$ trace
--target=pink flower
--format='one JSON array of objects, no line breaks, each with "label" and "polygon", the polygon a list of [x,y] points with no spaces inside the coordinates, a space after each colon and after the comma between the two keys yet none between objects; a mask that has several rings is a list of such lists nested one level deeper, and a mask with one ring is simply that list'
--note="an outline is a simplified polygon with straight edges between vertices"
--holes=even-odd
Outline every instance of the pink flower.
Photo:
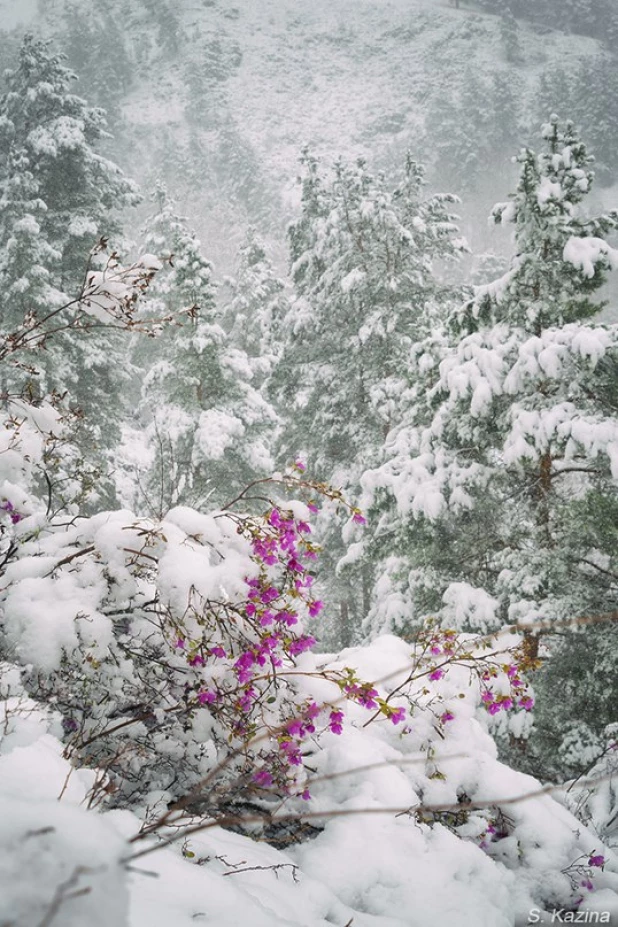
[{"label": "pink flower", "polygon": [[339,710],[331,710],[329,718],[329,727],[332,733],[339,735],[342,733],[343,712]]},{"label": "pink flower", "polygon": [[311,702],[307,707],[305,713],[306,717],[311,720],[315,719],[319,715],[321,710],[319,706],[315,702]]},{"label": "pink flower", "polygon": [[440,717],[441,722],[443,723],[447,723],[453,720],[454,720],[454,715],[449,711],[445,711]]},{"label": "pink flower", "polygon": [[264,769],[260,769],[253,777],[253,781],[258,785],[263,787],[268,788],[273,785],[273,778],[271,773]]},{"label": "pink flower", "polygon": [[428,678],[432,681],[437,681],[441,679],[445,674],[443,669],[437,668],[430,673]]},{"label": "pink flower", "polygon": [[219,646],[214,647],[210,648],[210,654],[218,658],[226,658],[226,652],[223,647]]},{"label": "pink flower", "polygon": [[315,600],[309,603],[309,613],[310,617],[316,617],[324,607],[324,603],[320,600]]},{"label": "pink flower", "polygon": [[311,797],[309,790],[307,788],[300,794],[300,798],[306,801],[310,801]]},{"label": "pink flower", "polygon": [[294,467],[301,472],[305,472],[306,468],[306,465],[299,459],[297,459],[294,464]]},{"label": "pink flower", "polygon": [[317,514],[319,510],[318,507],[315,502],[309,502],[307,505],[308,510],[313,514]]},{"label": "pink flower", "polygon": [[311,529],[310,525],[305,522],[301,521],[299,521],[297,527],[299,532],[304,533],[311,533]]},{"label": "pink flower", "polygon": [[606,861],[603,855],[597,854],[599,855],[591,855],[587,863],[592,867],[597,867],[602,868]]},{"label": "pink flower", "polygon": [[487,706],[487,709],[490,715],[494,715],[498,713],[501,709],[501,705],[498,703],[493,703]]},{"label": "pink flower", "polygon": [[360,511],[354,511],[353,516],[353,521],[360,525],[366,525],[366,520]]},{"label": "pink flower", "polygon": [[280,611],[277,617],[279,621],[283,623],[289,627],[298,623],[298,619],[295,613],[285,610],[281,612]]},{"label": "pink flower", "polygon": [[404,720],[405,720],[405,708],[397,708],[390,714],[390,718],[391,722],[395,725]]},{"label": "pink flower", "polygon": [[304,736],[304,726],[299,719],[293,719],[287,726],[287,732],[292,736],[297,736],[301,737]]},{"label": "pink flower", "polygon": [[301,654],[315,645],[316,639],[310,636],[305,636],[291,642],[288,648],[290,655],[295,656]]},{"label": "pink flower", "polygon": [[204,657],[199,654],[195,654],[188,658],[188,663],[192,666],[196,666],[201,665],[202,667],[205,663]]},{"label": "pink flower", "polygon": [[184,649],[185,647],[185,640],[180,638],[178,639],[177,639],[174,646],[178,649]]},{"label": "pink flower", "polygon": [[218,697],[216,693],[211,691],[204,690],[198,693],[198,701],[201,705],[214,703]]}]

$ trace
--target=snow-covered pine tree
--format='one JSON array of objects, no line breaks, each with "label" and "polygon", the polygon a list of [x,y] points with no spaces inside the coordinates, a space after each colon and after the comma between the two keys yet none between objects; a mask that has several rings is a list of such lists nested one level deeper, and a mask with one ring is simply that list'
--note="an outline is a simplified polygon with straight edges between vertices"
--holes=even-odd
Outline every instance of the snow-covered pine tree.
[{"label": "snow-covered pine tree", "polygon": [[[513,223],[516,249],[509,271],[494,283],[476,288],[474,297],[452,316],[449,327],[413,350],[418,379],[409,421],[389,436],[385,464],[365,479],[366,488],[381,507],[383,533],[392,532],[390,574],[378,590],[372,631],[393,625],[392,615],[412,622],[434,612],[450,625],[483,629],[516,622],[525,631],[529,658],[538,658],[539,624],[546,642],[540,653],[551,657],[536,681],[540,695],[537,738],[530,754],[537,754],[538,771],[549,775],[560,764],[572,769],[578,766],[572,734],[576,722],[585,724],[600,741],[608,717],[596,678],[617,682],[606,655],[616,643],[616,624],[603,620],[615,613],[618,602],[618,561],[616,557],[616,481],[618,477],[618,426],[615,385],[618,327],[595,320],[602,305],[593,298],[618,258],[604,237],[618,226],[618,212],[586,219],[581,206],[592,184],[591,159],[572,125],[553,117],[543,130],[545,149],[539,156],[527,148],[519,155],[521,174],[517,192],[492,212],[495,223]],[[579,650],[591,662],[578,668],[571,656]],[[551,679],[557,672],[562,680],[559,700]],[[567,625],[579,618],[587,620],[581,629]],[[591,633],[605,642],[591,649]],[[565,726],[566,705],[573,721]]]},{"label": "snow-covered pine tree", "polygon": [[503,12],[500,25],[500,35],[506,59],[508,63],[513,64],[521,63],[522,57],[522,52],[519,34],[519,27],[517,22],[509,5],[507,5]]},{"label": "snow-covered pine tree", "polygon": [[512,68],[506,71],[496,71],[491,79],[479,74],[478,69],[468,68],[462,78],[455,82],[451,80],[437,88],[427,119],[427,136],[430,146],[427,155],[433,161],[435,177],[442,183],[446,182],[457,192],[474,190],[487,179],[487,171],[497,156],[511,150],[517,139],[519,118],[519,102],[516,90],[518,78]]},{"label": "snow-covered pine tree", "polygon": [[231,345],[244,351],[248,355],[255,370],[256,383],[262,383],[270,372],[280,348],[281,325],[288,308],[288,301],[285,284],[276,274],[262,242],[254,229],[249,229],[240,247],[235,276],[225,280],[226,290],[223,306],[223,322]]},{"label": "snow-covered pine tree", "polygon": [[[434,276],[434,261],[454,258],[462,246],[451,210],[456,199],[449,195],[424,196],[424,170],[408,156],[401,175],[394,184],[381,175],[372,175],[362,160],[351,166],[337,161],[331,178],[325,177],[317,160],[305,151],[301,217],[290,227],[291,262],[297,296],[284,323],[283,352],[271,382],[272,395],[287,417],[280,448],[281,460],[306,452],[311,472],[354,495],[363,471],[375,462],[384,437],[397,419],[400,394],[405,385],[403,373],[411,344],[440,312],[451,291]],[[343,539],[337,527],[327,543],[331,558],[323,567],[331,601],[337,602],[335,637],[348,644],[367,607],[371,568],[370,558],[362,554],[351,527]],[[336,566],[346,551],[348,567]],[[321,527],[326,537],[330,531],[325,519]]]},{"label": "snow-covered pine tree", "polygon": [[612,186],[618,165],[618,64],[615,56],[608,53],[599,55],[593,59],[583,59],[569,69],[568,74],[563,68],[549,67],[541,75],[534,103],[534,110],[540,117],[548,112],[570,112],[574,121],[581,127],[591,151],[595,157],[595,170],[596,182]]},{"label": "snow-covered pine tree", "polygon": [[[63,63],[63,56],[52,52],[48,44],[25,35],[16,67],[6,74],[6,91],[0,98],[0,308],[3,332],[10,332],[30,312],[43,315],[74,299],[82,285],[86,257],[99,238],[120,233],[115,211],[138,202],[136,188],[113,163],[101,156],[96,149],[106,135],[104,111],[89,107],[84,99],[69,92],[75,76]],[[90,332],[88,339],[76,338],[70,331],[56,336],[49,350],[31,358],[37,372],[26,383],[23,369],[8,386],[13,390],[69,392],[72,406],[81,410],[89,423],[82,436],[85,454],[100,467],[104,486],[107,451],[117,439],[123,364],[109,362],[115,343],[113,336],[99,330]]]},{"label": "snow-covered pine tree", "polygon": [[165,315],[186,309],[186,324],[167,328],[158,340],[163,359],[151,366],[144,380],[142,414],[147,417],[153,463],[143,483],[147,503],[155,514],[163,513],[174,504],[203,505],[207,499],[215,506],[230,500],[253,478],[268,475],[272,467],[270,447],[277,418],[272,408],[253,385],[254,373],[250,359],[244,351],[230,345],[216,308],[211,264],[203,255],[200,243],[183,217],[177,215],[173,201],[161,186],[158,191],[158,212],[147,224],[146,248],[169,260],[169,270],[158,276],[149,294],[147,313]]}]

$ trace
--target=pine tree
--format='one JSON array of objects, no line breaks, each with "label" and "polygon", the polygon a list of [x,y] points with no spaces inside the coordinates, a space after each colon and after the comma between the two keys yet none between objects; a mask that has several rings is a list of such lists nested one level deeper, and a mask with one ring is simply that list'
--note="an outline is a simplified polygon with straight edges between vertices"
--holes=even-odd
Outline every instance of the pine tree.
[{"label": "pine tree", "polygon": [[[11,331],[27,313],[45,314],[73,300],[81,288],[87,256],[99,238],[120,233],[115,211],[137,202],[136,188],[113,163],[102,157],[96,149],[106,135],[104,113],[69,91],[76,76],[63,63],[63,56],[52,52],[46,43],[25,35],[16,68],[6,74],[7,91],[0,99],[0,309],[4,331]],[[38,373],[24,388],[31,391],[69,393],[72,405],[83,411],[92,425],[84,434],[85,450],[104,469],[107,450],[117,438],[122,366],[108,363],[115,343],[111,334],[92,332],[86,340],[59,333],[50,351],[32,358]],[[20,389],[19,375],[11,388]]]},{"label": "pine tree", "polygon": [[511,9],[508,5],[503,13],[500,26],[500,34],[507,62],[511,64],[516,64],[521,63],[522,57],[522,53],[519,35],[518,24]]},{"label": "pine tree", "polygon": [[595,159],[596,181],[608,185],[613,184],[618,162],[618,68],[615,56],[605,54],[592,59],[586,58],[581,60],[567,72],[561,68],[548,68],[541,76],[536,95],[534,108],[539,115],[549,112],[571,112],[577,124],[581,125]]},{"label": "pine tree", "polygon": [[157,342],[163,359],[151,366],[144,380],[142,412],[148,423],[148,433],[154,459],[145,481],[144,490],[150,509],[158,514],[177,504],[203,505],[208,498],[213,506],[230,500],[254,477],[268,475],[273,465],[269,449],[276,418],[274,411],[253,385],[254,372],[246,352],[230,345],[216,309],[211,263],[202,255],[201,245],[184,218],[176,214],[173,202],[161,186],[157,194],[159,211],[148,223],[146,248],[169,260],[169,273],[159,275],[149,295],[147,312],[157,315],[186,310],[186,324],[166,330]]},{"label": "pine tree", "polygon": [[[311,472],[355,494],[362,473],[376,458],[376,453],[398,413],[398,403],[403,384],[402,373],[409,348],[422,327],[432,324],[450,290],[434,278],[433,261],[454,258],[460,245],[451,208],[456,199],[448,195],[423,196],[424,170],[408,156],[399,184],[390,186],[383,175],[373,176],[361,160],[352,166],[337,162],[331,180],[323,177],[317,160],[305,152],[302,211],[289,233],[296,298],[284,323],[283,353],[270,386],[279,408],[286,410],[287,418],[280,449],[282,461],[306,451]],[[344,539],[333,526],[328,545],[333,560],[323,568],[330,573],[330,594],[338,604],[338,637],[346,644],[367,606],[371,567],[367,557],[356,560],[352,570],[335,577],[336,565],[355,538]]]},{"label": "pine tree", "polygon": [[281,326],[288,307],[285,283],[275,275],[274,268],[266,253],[265,248],[254,229],[249,229],[239,250],[238,261],[235,277],[226,279],[226,298],[223,307],[223,322],[231,345],[244,351],[251,360],[257,383],[263,382],[270,372],[280,348]]},{"label": "pine tree", "polygon": [[[538,677],[539,705],[538,734],[531,751],[542,772],[556,772],[551,760],[571,743],[554,721],[572,687],[586,685],[586,693],[567,708],[587,714],[579,718],[599,734],[608,713],[595,714],[596,663],[574,677],[573,641],[587,650],[587,629],[571,630],[562,624],[584,617],[595,620],[605,644],[597,650],[602,663],[615,640],[615,625],[603,621],[616,610],[618,592],[615,525],[618,470],[618,424],[614,376],[617,361],[618,327],[593,321],[602,305],[593,298],[618,258],[604,237],[618,226],[618,212],[586,219],[581,206],[592,185],[591,159],[570,122],[561,129],[556,116],[544,128],[545,151],[538,155],[528,149],[519,155],[521,173],[518,189],[509,202],[494,207],[494,222],[514,224],[516,253],[506,274],[492,284],[478,287],[473,298],[452,316],[448,327],[415,348],[416,399],[407,424],[388,438],[386,463],[365,481],[382,515],[382,528],[392,531],[392,582],[381,587],[382,602],[375,605],[373,630],[389,625],[386,605],[406,604],[409,622],[435,611],[447,622],[484,630],[513,622],[524,628],[528,657],[550,654],[548,669]],[[551,682],[557,671],[564,681],[559,706]],[[538,623],[545,633],[545,649],[539,650]]]},{"label": "pine tree", "polygon": [[486,179],[488,170],[496,157],[512,148],[518,134],[519,108],[517,89],[518,76],[510,72],[497,71],[491,79],[482,76],[474,69],[468,68],[463,77],[454,85],[452,81],[439,88],[428,115],[427,133],[431,143],[431,156],[434,162],[434,171],[439,183],[446,183],[458,192],[474,190]]}]

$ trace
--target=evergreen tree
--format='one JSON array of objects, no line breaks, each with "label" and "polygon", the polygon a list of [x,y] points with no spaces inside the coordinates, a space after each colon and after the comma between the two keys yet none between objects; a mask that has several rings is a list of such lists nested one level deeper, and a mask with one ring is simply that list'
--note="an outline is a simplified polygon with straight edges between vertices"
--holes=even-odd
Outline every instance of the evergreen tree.
[{"label": "evergreen tree", "polygon": [[[3,330],[10,332],[28,313],[45,314],[74,299],[82,286],[86,257],[99,238],[120,233],[114,211],[137,202],[136,188],[113,163],[101,156],[96,149],[106,135],[104,113],[69,91],[76,76],[63,64],[64,56],[52,52],[47,44],[25,35],[16,68],[6,74],[7,90],[0,99],[0,308]],[[91,332],[89,339],[77,339],[71,332],[57,336],[50,350],[34,358],[37,374],[26,390],[69,392],[73,406],[83,411],[92,425],[83,436],[91,454],[104,468],[106,451],[117,438],[122,366],[108,363],[115,343],[111,334]],[[24,386],[22,373],[10,387],[16,390]]]},{"label": "evergreen tree", "polygon": [[[453,258],[462,244],[455,239],[455,220],[450,210],[456,198],[448,195],[423,196],[424,170],[408,156],[399,184],[390,187],[385,177],[372,175],[361,160],[352,166],[337,162],[332,180],[323,177],[317,160],[305,152],[302,211],[289,233],[296,298],[284,323],[283,353],[272,379],[271,390],[287,417],[280,450],[283,461],[300,452],[308,452],[311,472],[352,493],[358,492],[360,475],[374,460],[383,440],[397,416],[405,358],[420,329],[433,323],[450,291],[438,283],[433,272],[433,261]],[[355,538],[343,538],[334,527],[329,543],[332,559],[327,565],[329,592],[338,604],[338,637],[346,644],[367,607],[371,567],[368,557],[357,559],[351,571],[335,574],[336,565]],[[323,523],[324,534],[332,530]]]},{"label": "evergreen tree", "polygon": [[572,113],[576,122],[581,125],[595,159],[595,170],[597,181],[609,185],[613,184],[618,164],[618,59],[608,54],[581,60],[567,72],[563,69],[549,68],[541,75],[535,101],[535,110],[538,114],[565,111]]},{"label": "evergreen tree", "polygon": [[223,322],[231,345],[244,351],[248,355],[255,370],[256,382],[264,381],[270,372],[280,348],[281,326],[288,307],[284,282],[276,276],[271,262],[267,256],[264,246],[254,229],[250,229],[240,247],[236,275],[226,280],[227,296],[223,308]]},{"label": "evergreen tree", "polygon": [[148,223],[146,248],[168,258],[169,271],[159,275],[149,294],[148,312],[159,316],[186,309],[186,324],[166,329],[159,340],[159,349],[164,358],[150,367],[144,382],[142,412],[147,418],[149,438],[154,461],[146,478],[144,489],[150,509],[158,514],[177,504],[203,505],[207,498],[214,506],[229,501],[254,477],[268,475],[273,465],[269,449],[276,418],[274,411],[253,385],[254,372],[246,352],[230,345],[216,311],[211,263],[203,256],[200,243],[183,218],[176,214],[173,202],[160,186],[158,193],[158,212]]},{"label": "evergreen tree", "polygon": [[459,82],[440,88],[430,109],[427,122],[427,133],[431,143],[431,153],[436,177],[458,191],[474,190],[486,179],[488,171],[497,156],[511,149],[518,135],[519,107],[517,88],[517,76],[509,72],[497,71],[490,79],[480,75],[470,67]]},{"label": "evergreen tree", "polygon": [[[581,209],[592,182],[591,159],[570,122],[561,128],[555,116],[544,128],[545,150],[539,155],[526,149],[519,157],[521,172],[518,190],[509,202],[494,208],[494,222],[514,224],[516,253],[506,274],[492,284],[478,287],[473,298],[452,316],[448,327],[412,351],[418,378],[408,423],[389,437],[385,464],[365,480],[382,518],[382,533],[392,533],[383,558],[390,559],[391,583],[384,581],[375,605],[373,630],[393,624],[386,607],[408,606],[408,622],[435,611],[449,624],[485,629],[509,622],[529,629],[524,638],[530,660],[549,654],[548,668],[539,675],[538,735],[530,751],[543,775],[556,771],[555,758],[572,743],[556,716],[564,707],[564,695],[579,690],[567,707],[600,736],[608,714],[595,708],[599,679],[611,678],[601,667],[615,642],[615,624],[603,622],[618,606],[615,503],[618,474],[618,425],[615,380],[618,327],[591,321],[602,307],[593,297],[618,259],[603,237],[618,226],[618,212],[587,219]],[[601,662],[576,671],[573,653],[590,651],[587,627],[571,629],[567,623],[583,617],[594,620],[604,644],[595,650]],[[560,694],[552,688],[558,673],[563,681]],[[539,650],[539,623],[545,636],[545,649]],[[570,755],[570,770],[578,765],[578,757]]]},{"label": "evergreen tree", "polygon": [[500,34],[507,62],[514,64],[520,63],[522,59],[522,53],[520,41],[518,24],[512,12],[511,8],[507,6],[503,13],[500,26]]}]

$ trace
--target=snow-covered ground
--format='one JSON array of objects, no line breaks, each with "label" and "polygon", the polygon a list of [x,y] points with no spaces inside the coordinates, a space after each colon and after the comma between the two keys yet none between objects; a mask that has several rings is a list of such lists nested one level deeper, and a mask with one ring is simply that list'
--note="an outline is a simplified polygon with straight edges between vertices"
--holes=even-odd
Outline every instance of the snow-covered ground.
[{"label": "snow-covered ground", "polygon": [[[526,923],[531,910],[558,910],[584,896],[578,910],[618,913],[618,860],[589,832],[531,778],[508,769],[496,759],[496,747],[472,698],[458,698],[466,673],[453,672],[439,682],[440,707],[452,707],[453,720],[441,726],[433,713],[436,692],[403,729],[384,721],[366,726],[367,711],[351,705],[350,723],[339,736],[328,734],[311,758],[313,802],[279,809],[279,816],[295,812],[320,828],[301,840],[290,829],[289,846],[280,849],[204,821],[207,829],[189,834],[198,819],[178,818],[158,839],[175,838],[171,846],[158,849],[155,839],[134,840],[143,823],[130,811],[106,811],[98,772],[74,768],[63,753],[57,719],[20,695],[18,674],[4,668],[1,694],[15,693],[0,704],[0,884],[0,923],[11,927],[56,924],[66,927],[192,927],[195,923],[220,927],[345,927],[427,927],[438,922],[457,927],[508,927]],[[306,657],[316,665],[351,665],[365,678],[387,678],[386,690],[394,690],[404,680],[410,645],[386,635],[368,647],[349,650],[336,658]],[[306,683],[315,697],[327,696],[327,683]],[[151,816],[166,809],[152,794]],[[472,801],[472,811],[456,813],[457,804]],[[452,806],[456,810],[439,812],[435,806]],[[595,890],[580,886],[589,879]],[[604,856],[603,869],[594,858]]]}]

